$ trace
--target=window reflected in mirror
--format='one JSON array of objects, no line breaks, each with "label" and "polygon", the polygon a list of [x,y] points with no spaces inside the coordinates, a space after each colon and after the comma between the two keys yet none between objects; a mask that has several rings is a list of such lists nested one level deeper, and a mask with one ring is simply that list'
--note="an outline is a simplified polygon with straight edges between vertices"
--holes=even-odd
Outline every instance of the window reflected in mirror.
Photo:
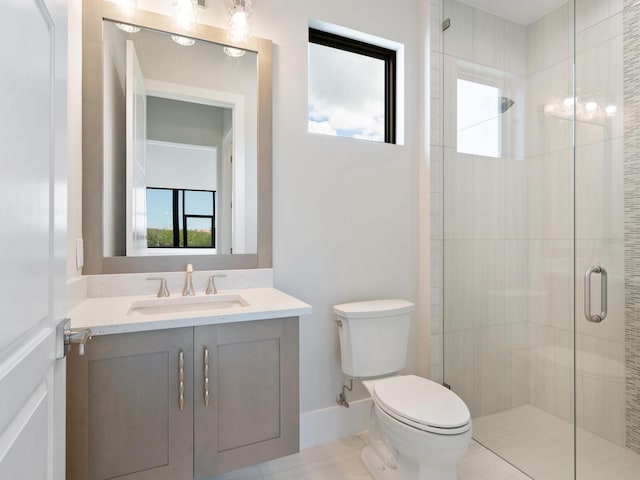
[{"label": "window reflected in mirror", "polygon": [[216,191],[201,191],[147,187],[147,248],[153,249],[172,248],[215,248],[216,244],[215,213],[216,209],[215,200]]},{"label": "window reflected in mirror", "polygon": [[257,54],[250,51],[239,57],[231,57],[225,53],[222,45],[199,40],[189,45],[176,44],[169,34],[143,28],[137,33],[127,33],[105,20],[103,33],[104,91],[104,256],[256,253],[257,247]]}]

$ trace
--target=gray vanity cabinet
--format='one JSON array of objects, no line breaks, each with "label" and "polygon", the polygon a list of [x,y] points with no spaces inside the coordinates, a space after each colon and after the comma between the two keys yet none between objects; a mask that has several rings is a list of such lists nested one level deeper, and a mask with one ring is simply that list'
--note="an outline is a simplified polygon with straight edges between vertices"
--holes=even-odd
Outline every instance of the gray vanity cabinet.
[{"label": "gray vanity cabinet", "polygon": [[[85,356],[79,356],[75,347],[69,354],[67,366],[67,480],[103,480],[115,478],[123,480],[188,480],[193,476],[193,328],[184,328],[94,337],[87,345]],[[184,392],[181,401],[180,390]]]},{"label": "gray vanity cabinet", "polygon": [[67,480],[180,480],[207,479],[215,475],[297,452],[299,448],[299,394],[298,317],[109,335],[93,337],[87,345],[85,356],[79,356],[77,347],[70,350],[67,365]]},{"label": "gray vanity cabinet", "polygon": [[196,327],[194,331],[195,382],[194,419],[195,456],[194,470],[196,479],[202,479],[297,452],[299,448],[299,386],[298,317]]}]

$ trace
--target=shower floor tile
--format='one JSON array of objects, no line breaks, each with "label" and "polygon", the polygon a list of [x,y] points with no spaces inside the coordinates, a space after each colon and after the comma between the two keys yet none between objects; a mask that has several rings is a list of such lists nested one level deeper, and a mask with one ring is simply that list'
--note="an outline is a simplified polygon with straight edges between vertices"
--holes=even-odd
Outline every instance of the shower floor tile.
[{"label": "shower floor tile", "polygon": [[[474,438],[483,445],[537,480],[573,480],[574,433],[572,424],[530,405],[525,405],[517,408],[473,419]],[[617,445],[579,428],[577,434],[577,480],[637,480],[640,476],[640,456],[623,447]]]}]

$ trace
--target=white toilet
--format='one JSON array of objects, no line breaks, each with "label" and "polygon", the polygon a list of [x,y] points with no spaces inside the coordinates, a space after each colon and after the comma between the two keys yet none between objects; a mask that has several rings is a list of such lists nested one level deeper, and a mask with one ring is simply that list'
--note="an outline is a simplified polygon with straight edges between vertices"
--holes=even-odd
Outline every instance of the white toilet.
[{"label": "white toilet", "polygon": [[457,480],[456,465],[464,456],[471,439],[472,429],[470,413],[466,405],[455,393],[432,381],[412,375],[397,375],[406,364],[408,337],[413,303],[402,300],[378,300],[343,304],[333,307],[339,327],[342,367],[343,372],[350,377],[362,380],[373,400],[369,422],[369,443],[360,457],[374,480]]}]

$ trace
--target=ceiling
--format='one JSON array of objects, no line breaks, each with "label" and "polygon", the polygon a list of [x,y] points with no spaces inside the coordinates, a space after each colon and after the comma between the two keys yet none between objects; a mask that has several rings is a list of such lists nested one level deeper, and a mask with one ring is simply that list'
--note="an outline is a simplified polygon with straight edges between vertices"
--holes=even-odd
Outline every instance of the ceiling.
[{"label": "ceiling", "polygon": [[568,0],[459,0],[460,2],[492,14],[503,18],[512,22],[527,26],[530,25],[560,6],[568,2]]}]

